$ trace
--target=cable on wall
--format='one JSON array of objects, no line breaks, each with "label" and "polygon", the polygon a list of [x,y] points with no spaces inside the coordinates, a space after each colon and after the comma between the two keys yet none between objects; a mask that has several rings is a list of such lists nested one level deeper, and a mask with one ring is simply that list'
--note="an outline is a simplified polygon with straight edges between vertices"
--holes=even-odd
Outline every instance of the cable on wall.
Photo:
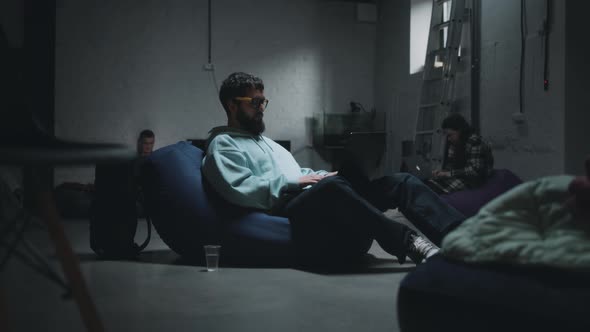
[{"label": "cable on wall", "polygon": [[208,0],[208,62],[206,63],[211,64],[211,59],[212,61],[211,56],[212,50],[211,52],[212,46],[212,23],[211,25],[212,17],[212,0]]},{"label": "cable on wall", "polygon": [[480,69],[481,63],[481,0],[472,0],[472,17],[470,26],[471,46],[472,51],[471,64],[471,122],[476,132],[481,132],[480,103],[480,83],[481,73]]},{"label": "cable on wall", "polygon": [[217,94],[219,94],[219,89],[215,72],[215,67],[212,61],[212,0],[208,0],[208,17],[207,21],[208,27],[208,47],[207,64],[202,68],[210,73],[210,77],[216,90]]},{"label": "cable on wall", "polygon": [[548,64],[549,48],[548,50],[549,36],[551,19],[551,15],[552,1],[550,0],[545,0],[545,15],[543,23],[543,39],[544,55],[543,82],[544,90],[547,91],[549,86],[548,71]]},{"label": "cable on wall", "polygon": [[527,27],[526,18],[526,0],[521,0],[520,22],[521,42],[520,68],[519,81],[519,112],[524,113],[523,97],[524,83],[525,57],[526,49],[526,40],[527,32],[526,25]]}]

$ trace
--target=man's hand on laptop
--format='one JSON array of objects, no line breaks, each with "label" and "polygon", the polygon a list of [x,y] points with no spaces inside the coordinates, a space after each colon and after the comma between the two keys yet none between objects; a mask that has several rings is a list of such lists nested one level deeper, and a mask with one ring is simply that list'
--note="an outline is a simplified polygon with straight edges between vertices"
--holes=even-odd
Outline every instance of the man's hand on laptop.
[{"label": "man's hand on laptop", "polygon": [[324,174],[311,174],[303,176],[299,178],[299,184],[301,188],[307,187],[308,185],[312,185],[327,177],[337,175],[337,171],[333,172],[331,172]]}]

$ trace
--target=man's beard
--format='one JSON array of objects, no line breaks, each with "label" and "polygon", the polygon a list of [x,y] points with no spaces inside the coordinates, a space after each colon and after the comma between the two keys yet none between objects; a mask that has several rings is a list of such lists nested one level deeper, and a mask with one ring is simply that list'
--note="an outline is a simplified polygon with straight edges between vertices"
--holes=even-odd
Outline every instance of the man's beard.
[{"label": "man's beard", "polygon": [[265,131],[265,125],[263,121],[263,115],[262,111],[257,111],[253,117],[249,117],[246,111],[245,111],[240,107],[237,114],[237,119],[243,129],[253,134],[254,135],[258,135]]}]

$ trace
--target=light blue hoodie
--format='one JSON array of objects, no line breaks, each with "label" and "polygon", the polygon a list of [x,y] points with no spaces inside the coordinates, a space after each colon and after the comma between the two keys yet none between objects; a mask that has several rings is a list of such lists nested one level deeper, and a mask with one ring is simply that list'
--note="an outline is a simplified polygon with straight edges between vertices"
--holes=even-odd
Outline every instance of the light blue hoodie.
[{"label": "light blue hoodie", "polygon": [[247,131],[225,126],[212,128],[208,141],[206,155],[202,162],[202,171],[204,176],[218,193],[227,200],[240,206],[266,210],[271,210],[280,199],[283,193],[300,190],[298,179],[302,176],[310,174],[326,174],[326,171],[314,171],[308,168],[301,168],[291,154],[280,145],[268,138],[261,135],[253,135]]}]

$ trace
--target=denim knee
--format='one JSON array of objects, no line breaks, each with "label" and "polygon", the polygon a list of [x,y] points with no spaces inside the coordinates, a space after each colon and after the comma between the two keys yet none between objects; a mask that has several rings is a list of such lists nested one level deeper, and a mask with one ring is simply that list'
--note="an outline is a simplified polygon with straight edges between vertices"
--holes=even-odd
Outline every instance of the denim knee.
[{"label": "denim knee", "polygon": [[401,183],[408,185],[413,185],[420,184],[423,182],[413,175],[409,173],[395,173],[395,174],[382,177],[374,182],[385,186],[390,185],[397,185]]}]

